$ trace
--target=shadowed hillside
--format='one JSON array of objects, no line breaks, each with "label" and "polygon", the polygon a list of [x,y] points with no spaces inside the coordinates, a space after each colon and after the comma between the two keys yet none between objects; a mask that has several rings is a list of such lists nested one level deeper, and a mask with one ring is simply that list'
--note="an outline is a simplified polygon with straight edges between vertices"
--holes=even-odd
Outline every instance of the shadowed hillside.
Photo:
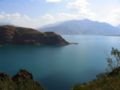
[{"label": "shadowed hillside", "polygon": [[13,44],[17,45],[22,44],[20,45],[27,44],[32,44],[39,45],[43,44],[48,45],[64,45],[68,44],[68,42],[64,40],[61,36],[53,32],[47,32],[43,33],[38,31],[34,29],[28,28],[18,27],[7,25],[3,26],[0,26],[0,44],[4,45],[5,44]]}]

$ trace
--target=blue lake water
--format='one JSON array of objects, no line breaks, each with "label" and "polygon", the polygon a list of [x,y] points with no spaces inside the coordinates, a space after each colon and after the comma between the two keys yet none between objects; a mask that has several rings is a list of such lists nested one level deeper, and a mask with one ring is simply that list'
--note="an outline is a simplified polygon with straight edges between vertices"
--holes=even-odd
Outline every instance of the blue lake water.
[{"label": "blue lake water", "polygon": [[120,37],[104,36],[79,36],[75,35],[77,36],[63,36],[67,41],[72,42],[79,43],[78,45],[74,45],[74,44],[66,46],[61,47],[59,46],[6,46],[0,47],[0,72],[6,72],[11,75],[13,75],[20,69],[26,69],[31,72],[34,76],[36,80],[40,81],[41,84],[48,90],[70,90],[75,84],[85,82],[94,79],[96,75],[100,73],[105,71],[105,69],[107,66],[106,59],[110,54],[111,48],[114,47],[120,49]]}]

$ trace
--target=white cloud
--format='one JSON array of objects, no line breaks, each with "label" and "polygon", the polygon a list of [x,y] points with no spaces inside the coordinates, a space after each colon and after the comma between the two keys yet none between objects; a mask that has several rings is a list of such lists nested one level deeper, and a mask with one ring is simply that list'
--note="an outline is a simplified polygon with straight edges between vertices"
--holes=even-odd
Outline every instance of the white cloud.
[{"label": "white cloud", "polygon": [[29,17],[29,16],[18,13],[7,13],[3,12],[5,13],[1,12],[0,15],[0,24],[3,24],[1,23],[6,24],[11,24],[19,26],[28,27],[34,28],[39,27],[43,25],[44,25],[56,22],[58,20],[55,20],[55,17],[49,14],[46,14],[42,16],[34,18]]},{"label": "white cloud", "polygon": [[71,11],[70,13],[64,12],[59,13],[55,15],[49,15],[53,17],[51,18],[54,18],[54,22],[69,20],[74,19],[87,19],[85,18],[98,21],[103,22],[105,22],[113,25],[116,26],[119,24],[120,24],[120,8],[119,4],[115,1],[114,2],[111,0],[111,2],[109,3],[107,2],[103,2],[105,1],[102,2],[106,4],[102,6],[101,4],[100,7],[99,6],[97,7],[96,5],[96,8],[101,8],[99,10],[95,9],[98,11],[93,11],[95,10],[91,7],[94,6],[95,3],[92,2],[92,0],[69,0],[71,1],[67,2],[65,7],[67,7],[66,10],[70,10]]},{"label": "white cloud", "polygon": [[77,16],[67,13],[61,13],[54,15],[49,14],[45,14],[42,16],[34,18],[32,18],[26,15],[23,15],[19,13],[13,13],[9,14],[11,13],[4,13],[6,12],[2,13],[4,12],[0,13],[0,23],[6,24],[4,23],[11,24],[19,26],[28,27],[34,28],[39,27],[44,25],[53,23],[61,21],[69,20],[77,18],[75,17]]},{"label": "white cloud", "polygon": [[112,24],[115,25],[117,25],[119,23],[120,25],[120,8],[118,8],[112,11],[111,12],[109,18],[107,18],[107,21]]},{"label": "white cloud", "polygon": [[110,0],[112,1],[108,3],[109,2],[104,2],[103,0],[103,5],[104,3],[106,4],[102,6],[101,4],[100,7],[95,6],[97,7],[93,7],[95,8],[99,8],[99,10],[95,9],[98,11],[94,11],[92,10],[94,9],[90,7],[94,6],[95,3],[89,1],[92,1],[90,0],[73,0],[69,2],[68,2],[66,6],[67,8],[74,12],[75,13],[71,13],[71,16],[72,14],[75,18],[76,16],[76,19],[83,19],[85,18],[98,21],[103,22],[105,22],[113,25],[116,26],[119,24],[120,24],[120,7],[116,0],[114,1]]},{"label": "white cloud", "polygon": [[114,6],[110,7],[108,5],[106,9],[105,7],[104,10],[105,14],[104,12],[102,17],[102,14],[100,19],[100,16],[98,17],[97,18],[98,21],[101,21],[109,23],[115,26],[118,26],[116,25],[120,24],[120,6]]},{"label": "white cloud", "polygon": [[0,15],[0,19],[3,19],[5,17],[2,15]]},{"label": "white cloud", "polygon": [[62,1],[60,0],[46,0],[46,2],[53,3],[57,3]]},{"label": "white cloud", "polygon": [[[4,12],[0,13],[0,23],[7,23],[15,25],[23,26],[28,27],[31,25],[31,27],[33,27],[32,23],[33,25],[32,21],[34,21],[34,19],[31,19],[29,16],[20,14],[21,13],[13,13],[9,14],[11,13],[4,13],[6,12],[2,13]],[[31,23],[31,24],[30,25],[30,23]]]},{"label": "white cloud", "polygon": [[[90,0],[72,0],[68,2],[67,2],[65,7],[68,7],[64,9],[66,9],[65,13],[64,11],[63,13],[62,11],[58,13],[51,14],[47,13],[42,16],[41,16],[34,18],[31,17],[27,15],[25,15],[18,13],[9,13],[1,12],[0,15],[0,23],[9,23],[15,25],[23,26],[26,27],[30,27],[34,28],[39,27],[44,25],[53,23],[67,20],[78,19],[85,19],[85,18],[99,21],[104,22],[106,22],[116,26],[116,25],[120,24],[120,6],[118,5],[111,5],[107,4],[104,6],[99,9],[101,10],[95,11],[93,13],[93,9],[91,7],[91,2],[87,2]],[[66,12],[67,10],[71,12],[68,12],[70,13]]]},{"label": "white cloud", "polygon": [[[58,3],[62,1],[63,0],[44,0],[45,2],[50,3]],[[42,0],[29,0],[32,2],[40,1]]]},{"label": "white cloud", "polygon": [[96,16],[94,12],[92,12],[92,10],[90,8],[90,2],[89,4],[88,0],[74,0],[72,1],[67,4],[67,8],[72,10],[76,11],[76,14],[79,14],[80,17],[83,18],[95,19]]},{"label": "white cloud", "polygon": [[4,12],[5,13],[1,12],[3,13],[0,13],[0,21],[2,22],[6,21],[10,21],[12,23],[18,23],[18,21],[23,23],[27,21],[27,20],[31,20],[30,19],[29,17],[25,15],[21,15],[20,13],[10,13],[12,14],[6,13]]}]

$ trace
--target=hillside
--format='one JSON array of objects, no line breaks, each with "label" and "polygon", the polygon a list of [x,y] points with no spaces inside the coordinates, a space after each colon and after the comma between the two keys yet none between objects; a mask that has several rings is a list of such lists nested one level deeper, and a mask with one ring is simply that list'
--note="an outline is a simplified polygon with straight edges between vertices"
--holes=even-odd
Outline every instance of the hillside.
[{"label": "hillside", "polygon": [[103,76],[99,77],[95,80],[91,81],[87,83],[75,85],[72,90],[120,90],[120,68],[117,68],[115,69],[111,72],[110,73]]},{"label": "hillside", "polygon": [[5,73],[0,73],[0,90],[44,90],[44,89],[38,82],[34,80],[32,74],[25,70],[20,70],[17,74],[12,77]]},{"label": "hillside", "polygon": [[13,44],[17,45],[32,44],[39,45],[43,44],[48,45],[64,45],[68,44],[68,42],[64,40],[61,36],[53,32],[45,32],[43,33],[38,31],[34,29],[28,28],[18,27],[7,25],[3,26],[0,26],[0,44],[4,45],[5,44]]},{"label": "hillside", "polygon": [[98,22],[85,19],[86,20],[72,20],[63,22],[50,25],[45,26],[40,28],[39,30],[43,32],[50,31],[51,31],[61,34],[71,34],[69,35],[75,34],[90,35],[113,35],[117,36],[115,35],[120,35],[120,29],[109,24],[105,23]]},{"label": "hillside", "polygon": [[113,48],[112,48],[111,52],[111,56],[107,58],[107,62],[108,66],[106,69],[107,71],[106,73],[102,73],[96,76],[96,79],[92,81],[82,84],[75,85],[72,90],[120,90],[120,62],[119,64],[120,60],[120,50]]}]

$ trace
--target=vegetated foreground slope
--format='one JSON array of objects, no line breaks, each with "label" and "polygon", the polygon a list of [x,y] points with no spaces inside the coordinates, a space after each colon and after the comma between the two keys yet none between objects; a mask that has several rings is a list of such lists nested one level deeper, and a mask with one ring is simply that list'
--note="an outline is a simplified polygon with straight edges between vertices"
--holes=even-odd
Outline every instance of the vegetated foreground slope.
[{"label": "vegetated foreground slope", "polygon": [[72,90],[120,90],[120,51],[116,49],[113,48],[111,52],[111,56],[113,56],[107,59],[108,65],[107,72],[105,73],[99,74],[95,80],[82,84],[75,85]]},{"label": "vegetated foreground slope", "polygon": [[0,73],[0,90],[44,90],[44,89],[38,82],[34,80],[32,74],[25,70],[20,70],[16,75],[12,77],[4,73]]}]

